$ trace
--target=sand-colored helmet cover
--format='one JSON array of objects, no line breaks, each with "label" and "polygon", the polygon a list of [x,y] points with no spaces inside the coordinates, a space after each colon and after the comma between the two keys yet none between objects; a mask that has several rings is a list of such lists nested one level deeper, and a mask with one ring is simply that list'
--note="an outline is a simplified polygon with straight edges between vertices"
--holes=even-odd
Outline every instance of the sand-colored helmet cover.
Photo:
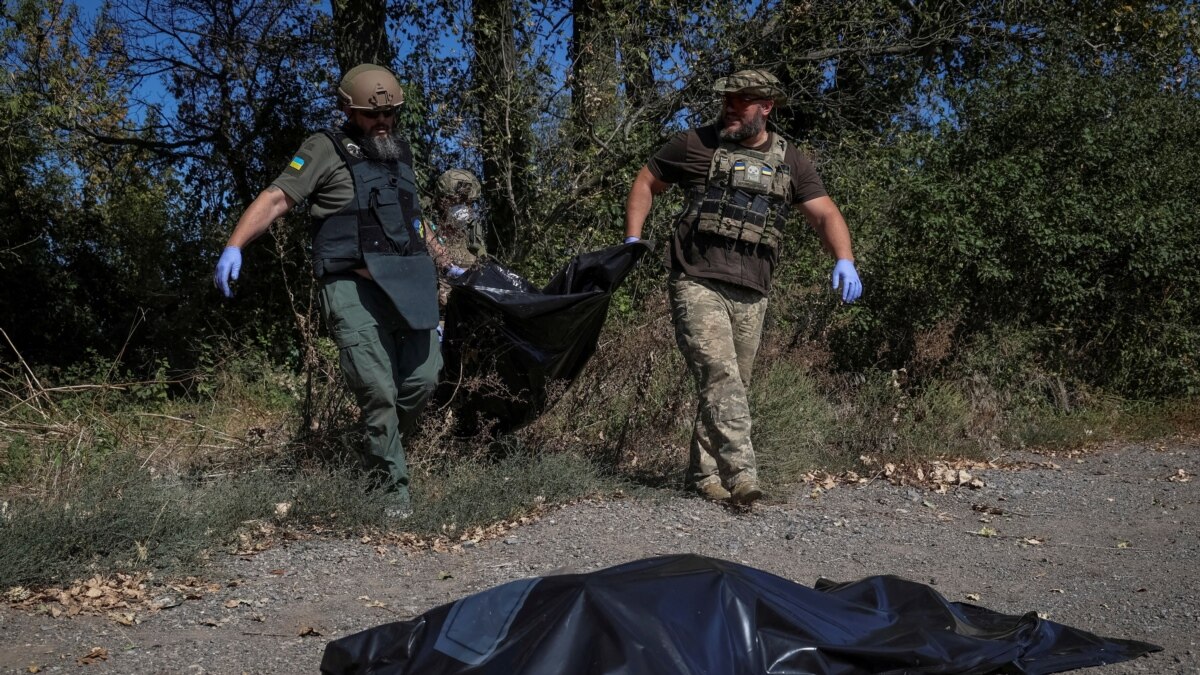
[{"label": "sand-colored helmet cover", "polygon": [[441,174],[437,180],[436,184],[439,194],[445,196],[455,196],[460,195],[471,201],[478,199],[481,194],[481,185],[473,173],[463,169],[451,169]]},{"label": "sand-colored helmet cover", "polygon": [[360,110],[386,110],[398,108],[404,101],[403,91],[395,75],[385,67],[373,64],[360,64],[346,73],[338,87],[338,102],[344,107]]}]

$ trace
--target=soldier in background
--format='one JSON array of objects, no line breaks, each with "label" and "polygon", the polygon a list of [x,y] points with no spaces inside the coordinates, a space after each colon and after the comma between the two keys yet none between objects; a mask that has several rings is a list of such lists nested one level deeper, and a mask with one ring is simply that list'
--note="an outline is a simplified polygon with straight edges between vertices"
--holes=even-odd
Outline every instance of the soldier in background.
[{"label": "soldier in background", "polygon": [[670,304],[677,342],[696,380],[700,401],[690,449],[689,485],[703,496],[714,501],[730,500],[746,506],[762,497],[752,443],[748,393],[754,359],[760,342],[769,293],[790,208],[799,208],[835,262],[831,286],[840,290],[843,302],[853,302],[862,294],[846,221],[827,193],[812,163],[782,136],[767,129],[767,119],[775,107],[784,104],[786,97],[777,78],[764,70],[744,70],[718,80],[713,90],[722,97],[722,113],[718,122],[681,133],[660,149],[638,173],[626,202],[625,243],[638,241],[655,196],[677,183],[687,191],[687,206],[677,219],[667,248]]},{"label": "soldier in background", "polygon": [[440,269],[446,270],[446,274],[439,278],[439,303],[444,308],[449,294],[449,284],[445,281],[445,276],[458,276],[463,268],[470,268],[480,258],[486,256],[484,223],[478,204],[481,194],[481,184],[472,172],[455,168],[442,173],[436,181],[433,207],[437,238],[443,251],[434,250],[434,257]]}]

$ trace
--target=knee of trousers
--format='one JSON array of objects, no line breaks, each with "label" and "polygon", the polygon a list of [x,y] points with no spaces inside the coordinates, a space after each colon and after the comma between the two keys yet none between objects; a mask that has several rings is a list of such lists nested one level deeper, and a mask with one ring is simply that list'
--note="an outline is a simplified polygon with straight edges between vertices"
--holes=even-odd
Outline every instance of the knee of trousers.
[{"label": "knee of trousers", "polygon": [[438,384],[437,372],[426,372],[422,371],[414,374],[400,384],[398,388],[397,399],[402,400],[409,399],[422,401],[432,395]]},{"label": "knee of trousers", "polygon": [[750,415],[748,397],[744,389],[740,387],[728,387],[726,388],[702,388],[699,393],[701,417],[711,423],[715,422],[723,423],[745,419],[748,426]]},{"label": "knee of trousers", "polygon": [[716,446],[727,444],[731,442],[737,444],[750,437],[752,422],[750,415],[736,417],[725,419],[711,419],[706,420],[711,442]]}]

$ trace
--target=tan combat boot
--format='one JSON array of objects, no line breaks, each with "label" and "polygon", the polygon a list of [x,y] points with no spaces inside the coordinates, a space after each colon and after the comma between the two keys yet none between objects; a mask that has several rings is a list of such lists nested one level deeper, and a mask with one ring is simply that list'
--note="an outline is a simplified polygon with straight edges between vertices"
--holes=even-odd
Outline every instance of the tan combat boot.
[{"label": "tan combat boot", "polygon": [[737,484],[732,489],[731,496],[734,503],[747,506],[760,499],[765,495],[754,480],[748,480]]},{"label": "tan combat boot", "polygon": [[731,499],[731,493],[727,490],[718,482],[714,481],[698,485],[695,488],[699,495],[708,500],[716,502],[725,501]]}]

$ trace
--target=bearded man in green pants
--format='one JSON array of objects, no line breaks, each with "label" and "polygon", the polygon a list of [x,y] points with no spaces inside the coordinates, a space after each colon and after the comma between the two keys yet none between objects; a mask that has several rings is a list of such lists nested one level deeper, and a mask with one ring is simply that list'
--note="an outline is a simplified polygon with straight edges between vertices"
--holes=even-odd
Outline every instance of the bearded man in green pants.
[{"label": "bearded man in green pants", "polygon": [[338,105],[348,118],[342,128],[323,131],[307,138],[280,175],[250,205],[239,220],[216,266],[213,283],[229,298],[241,267],[241,249],[268,230],[272,222],[301,202],[307,202],[311,219],[312,255],[322,314],[338,347],[342,373],[361,410],[367,434],[362,459],[369,472],[394,497],[385,515],[402,518],[411,513],[408,472],[403,443],[435,387],[441,364],[436,328],[438,321],[436,273],[429,249],[438,245],[422,222],[409,144],[395,132],[395,115],[405,99],[399,82],[388,68],[364,63],[346,72],[337,89]]}]

